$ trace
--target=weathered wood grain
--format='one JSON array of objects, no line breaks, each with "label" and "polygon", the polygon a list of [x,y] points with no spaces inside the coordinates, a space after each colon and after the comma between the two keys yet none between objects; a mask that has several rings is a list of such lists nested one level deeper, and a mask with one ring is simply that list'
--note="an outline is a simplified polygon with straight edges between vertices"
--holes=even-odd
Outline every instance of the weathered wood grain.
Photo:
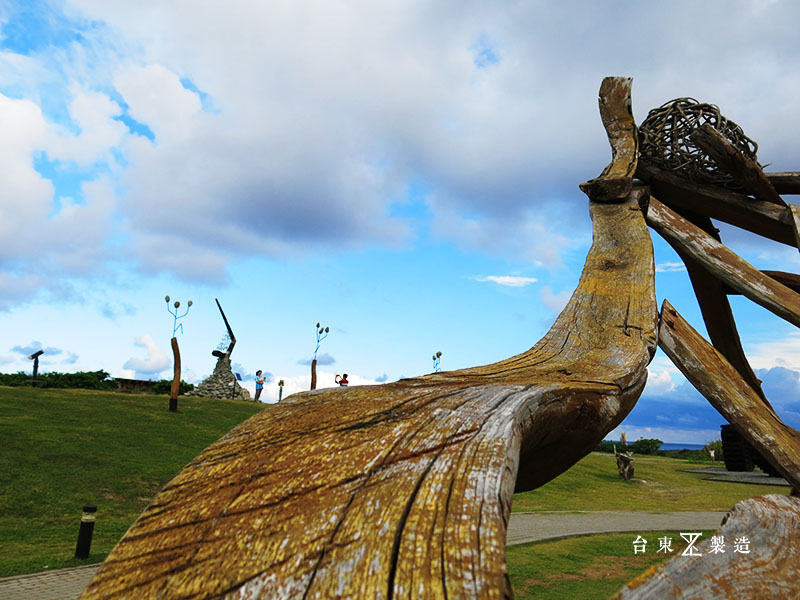
[{"label": "weathered wood grain", "polygon": [[[800,521],[800,498],[780,495],[769,495],[741,501],[724,518],[721,529],[714,535],[724,541],[723,552],[713,550],[711,537],[696,544],[698,556],[677,556],[668,562],[660,564],[625,586],[615,598],[621,600],[729,600],[735,598],[755,600],[797,599],[800,576],[800,537],[797,532]],[[750,542],[745,546],[737,543],[744,540]]]},{"label": "weathered wood grain", "polygon": [[630,411],[644,386],[648,361],[655,349],[657,314],[654,295],[652,246],[638,201],[642,191],[636,190],[625,203],[591,205],[595,237],[578,288],[550,331],[531,350],[495,364],[375,386],[318,390],[297,394],[251,418],[203,452],[160,492],[108,557],[81,598],[103,598],[504,598],[512,595],[505,571],[505,532],[514,488],[529,489],[550,480],[588,453]]},{"label": "weathered wood grain", "polygon": [[717,219],[768,238],[793,247],[797,245],[791,213],[789,209],[775,204],[758,200],[712,185],[693,184],[641,160],[640,159],[636,173],[637,177],[650,184],[652,194],[671,207],[687,209],[698,214]]},{"label": "weathered wood grain", "polygon": [[800,172],[774,172],[770,173],[765,173],[775,189],[780,194],[800,194]]},{"label": "weathered wood grain", "polygon": [[774,411],[766,407],[758,396],[724,357],[693,329],[666,299],[662,304],[661,321],[659,332],[659,345],[692,384],[747,440],[760,454],[768,460],[795,489],[800,489],[800,432],[783,423]]},{"label": "weathered wood grain", "polygon": [[[726,292],[731,288],[715,277],[709,277],[706,269],[691,256],[682,250],[676,251],[684,263],[697,299],[709,337],[714,347],[727,359],[767,405],[771,407],[761,387],[761,383],[752,369],[742,347],[736,324]],[[718,231],[714,226],[710,218],[681,209],[676,212],[719,242],[721,242]]]},{"label": "weathered wood grain", "polygon": [[672,246],[690,256],[705,268],[708,272],[755,302],[796,326],[800,326],[800,295],[766,275],[739,257],[719,242],[651,196],[646,216],[647,223],[668,241]]},{"label": "weathered wood grain", "polygon": [[800,206],[794,204],[790,204],[789,208],[792,220],[792,227],[794,235],[795,243],[796,247],[800,250]]},{"label": "weathered wood grain", "polygon": [[605,167],[600,176],[580,184],[580,189],[595,201],[620,201],[628,197],[632,189],[633,177],[636,171],[638,159],[638,138],[636,126],[632,111],[631,95],[632,77],[606,77],[601,84],[598,101],[602,120],[608,136],[612,151],[612,161]]},{"label": "weathered wood grain", "polygon": [[[761,272],[794,291],[800,293],[800,275],[781,271],[763,270]],[[725,293],[729,295],[737,295],[741,293],[729,287],[730,286],[725,286]]]},{"label": "weathered wood grain", "polygon": [[737,148],[719,131],[706,122],[694,131],[690,136],[697,146],[706,152],[711,160],[723,171],[729,174],[749,192],[761,200],[782,206],[786,206],[785,202],[775,190],[772,184],[756,161],[746,156]]}]

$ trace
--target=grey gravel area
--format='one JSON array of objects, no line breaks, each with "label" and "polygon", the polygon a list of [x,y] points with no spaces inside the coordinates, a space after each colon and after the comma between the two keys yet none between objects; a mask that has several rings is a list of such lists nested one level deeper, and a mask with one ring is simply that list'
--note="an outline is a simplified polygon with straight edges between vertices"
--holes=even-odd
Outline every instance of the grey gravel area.
[{"label": "grey gravel area", "polygon": [[705,475],[704,480],[729,482],[790,487],[790,485],[785,479],[775,476],[770,476],[759,470],[736,472],[732,471],[728,471],[723,467],[704,467],[706,468],[688,469],[683,470],[686,472],[697,473]]}]

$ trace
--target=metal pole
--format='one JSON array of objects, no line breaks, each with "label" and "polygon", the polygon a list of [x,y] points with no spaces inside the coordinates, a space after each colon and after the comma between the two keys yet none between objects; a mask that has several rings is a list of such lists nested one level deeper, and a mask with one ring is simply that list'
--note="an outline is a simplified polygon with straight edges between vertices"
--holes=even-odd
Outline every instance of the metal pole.
[{"label": "metal pole", "polygon": [[75,553],[75,559],[85,559],[89,557],[95,521],[95,514],[97,510],[97,505],[84,505],[83,511]]}]

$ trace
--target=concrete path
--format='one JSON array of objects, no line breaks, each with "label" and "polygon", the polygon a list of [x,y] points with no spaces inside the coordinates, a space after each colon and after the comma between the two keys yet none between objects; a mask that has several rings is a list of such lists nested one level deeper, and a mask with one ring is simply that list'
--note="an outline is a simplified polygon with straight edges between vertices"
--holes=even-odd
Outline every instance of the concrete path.
[{"label": "concrete path", "polygon": [[559,511],[523,512],[512,513],[507,534],[507,546],[549,539],[602,533],[660,531],[690,532],[718,529],[726,512],[678,512],[658,513],[636,512],[599,511],[563,512]]},{"label": "concrete path", "polygon": [[[511,545],[571,536],[616,532],[628,532],[637,533],[657,530],[683,532],[717,529],[726,512],[678,512],[664,513],[593,511],[573,512],[549,511],[545,512],[519,512],[511,514],[506,543]],[[99,564],[78,567],[4,578],[0,578],[0,600],[77,600],[98,568]]]}]

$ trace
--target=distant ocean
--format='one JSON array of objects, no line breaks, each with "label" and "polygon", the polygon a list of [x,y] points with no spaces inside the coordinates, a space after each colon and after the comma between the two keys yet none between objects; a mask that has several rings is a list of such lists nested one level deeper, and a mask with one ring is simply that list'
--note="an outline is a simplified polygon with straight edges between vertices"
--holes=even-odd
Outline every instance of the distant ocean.
[{"label": "distant ocean", "polygon": [[[677,443],[669,443],[665,442],[660,446],[659,450],[679,450],[683,449],[696,450],[701,450],[706,446],[703,444]],[[619,441],[609,440],[617,444],[621,444]],[[629,440],[628,444],[629,443],[635,440]]]}]

